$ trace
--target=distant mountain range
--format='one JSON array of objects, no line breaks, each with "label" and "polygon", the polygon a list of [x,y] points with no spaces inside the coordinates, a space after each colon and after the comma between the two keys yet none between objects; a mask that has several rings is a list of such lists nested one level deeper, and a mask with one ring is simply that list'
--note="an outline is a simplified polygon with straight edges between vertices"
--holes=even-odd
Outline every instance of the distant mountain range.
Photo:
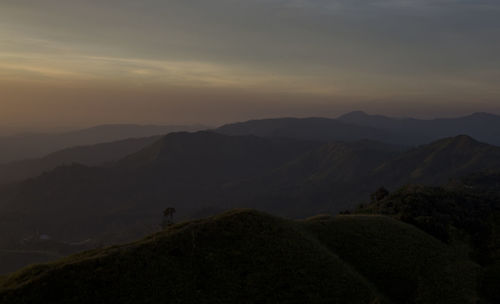
[{"label": "distant mountain range", "polygon": [[100,166],[114,162],[138,151],[160,139],[161,136],[146,137],[126,139],[118,141],[85,146],[80,146],[68,148],[51,153],[46,156],[39,158],[16,161],[4,164],[0,164],[0,184],[5,184],[10,182],[19,181],[38,176],[45,172],[50,171],[60,166],[69,165],[76,163],[91,166]]},{"label": "distant mountain range", "polygon": [[[227,125],[212,131],[188,132],[174,132],[164,136],[142,137],[64,149],[39,158],[0,165],[0,249],[7,255],[19,248],[19,241],[43,234],[62,244],[91,240],[91,244],[129,241],[158,229],[162,212],[167,207],[177,208],[176,219],[190,219],[212,215],[236,207],[256,208],[278,215],[295,218],[301,218],[320,213],[334,213],[355,208],[359,203],[366,203],[371,193],[383,185],[391,191],[406,184],[415,183],[436,186],[461,177],[490,170],[500,169],[500,147],[478,141],[467,135],[455,135],[427,143],[428,139],[434,136],[430,130],[424,137],[413,136],[408,125],[419,124],[453,125],[460,121],[470,121],[465,123],[470,133],[490,125],[489,139],[494,142],[496,115],[478,114],[462,118],[427,121],[408,119],[396,119],[355,112],[336,119],[271,119]],[[91,133],[116,134],[97,128]],[[143,130],[164,132],[168,129],[139,129]],[[37,252],[37,261],[46,259],[45,251],[42,258]],[[416,137],[424,143],[417,145]],[[442,130],[435,134],[448,134]],[[29,256],[34,252],[25,252]]]},{"label": "distant mountain range", "polygon": [[155,229],[160,221],[162,209],[171,206],[177,209],[179,218],[189,218],[207,215],[235,207],[252,207],[287,216],[301,217],[324,212],[333,213],[351,208],[366,200],[371,192],[382,186],[392,189],[406,183],[438,184],[459,176],[492,168],[500,168],[500,148],[478,142],[466,136],[450,138],[406,151],[400,147],[369,141],[325,144],[315,141],[249,136],[229,136],[205,131],[193,133],[174,133],[161,138],[143,149],[105,167],[93,167],[76,164],[59,167],[38,177],[4,187],[0,192],[0,207],[2,231],[0,238],[4,243],[16,236],[17,240],[39,231],[62,241],[73,242],[90,238],[100,238],[114,241],[131,239]]},{"label": "distant mountain range", "polygon": [[450,137],[460,135],[467,135],[472,137],[479,141],[495,145],[500,145],[500,116],[487,113],[475,113],[467,116],[455,118],[442,118],[427,120],[408,118],[394,118],[378,115],[369,115],[361,111],[356,111],[340,116],[337,120],[347,123],[393,132],[406,135],[408,143],[419,144],[428,143],[446,137]]},{"label": "distant mountain range", "polygon": [[207,127],[198,125],[190,126],[178,126],[174,125],[170,126],[142,125],[119,124],[113,125],[104,125],[96,126],[91,128],[62,133],[46,134],[41,134],[29,133],[11,136],[0,137],[0,164],[15,161],[24,160],[30,158],[38,158],[43,157],[50,153],[63,149],[78,146],[95,144],[121,140],[131,138],[148,137],[156,135],[164,135],[168,133],[182,131],[193,131],[205,129]]},{"label": "distant mountain range", "polygon": [[477,113],[467,116],[456,118],[426,120],[410,118],[394,118],[378,115],[369,115],[360,111],[356,111],[341,116],[336,119],[320,118],[284,118],[255,120],[225,125],[215,130],[218,132],[230,135],[253,135],[269,137],[285,137],[301,139],[313,139],[325,141],[355,141],[364,139],[380,141],[394,144],[412,146],[424,144],[446,137],[451,137],[459,135],[468,135],[480,141],[494,145],[500,145],[500,116],[486,113]]}]

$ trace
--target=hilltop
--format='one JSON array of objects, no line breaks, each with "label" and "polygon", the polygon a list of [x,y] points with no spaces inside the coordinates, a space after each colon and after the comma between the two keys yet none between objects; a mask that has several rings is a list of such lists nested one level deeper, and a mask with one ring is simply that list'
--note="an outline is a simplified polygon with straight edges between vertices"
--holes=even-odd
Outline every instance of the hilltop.
[{"label": "hilltop", "polygon": [[174,303],[397,303],[405,302],[414,303],[473,303],[477,298],[475,282],[479,267],[432,237],[411,226],[386,217],[376,216],[340,216],[333,218],[323,217],[302,221],[285,220],[250,210],[235,210],[207,219],[181,223],[137,242],[78,254],[50,264],[32,266],[4,278],[0,283],[0,302],[5,303],[155,303],[167,301]]},{"label": "hilltop", "polygon": [[381,214],[389,216],[415,226],[442,241],[455,247],[457,251],[466,250],[471,258],[483,267],[480,284],[483,295],[493,303],[498,303],[500,299],[498,288],[500,281],[500,195],[499,189],[500,181],[500,175],[498,171],[477,173],[455,180],[441,187],[435,187],[419,185],[407,185],[389,194],[373,196],[371,203],[360,207],[356,210],[356,214]]}]

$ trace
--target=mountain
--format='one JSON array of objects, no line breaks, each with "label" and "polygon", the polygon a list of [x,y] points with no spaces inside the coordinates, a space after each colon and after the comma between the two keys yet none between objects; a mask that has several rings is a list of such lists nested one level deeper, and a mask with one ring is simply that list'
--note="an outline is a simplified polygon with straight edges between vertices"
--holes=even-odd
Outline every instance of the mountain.
[{"label": "mountain", "polygon": [[406,134],[408,142],[412,142],[416,144],[426,143],[446,137],[451,137],[462,134],[468,135],[480,141],[494,145],[500,146],[500,116],[487,113],[475,113],[467,116],[455,118],[443,118],[428,120],[409,118],[393,118],[380,115],[370,115],[360,111],[355,111],[341,116],[337,119],[344,123],[390,131],[396,131],[401,134]]},{"label": "mountain", "polygon": [[326,143],[282,138],[267,138],[252,136],[229,136],[207,131],[191,133],[184,132],[168,134],[143,149],[107,166],[94,167],[77,164],[65,165],[31,179],[0,188],[0,249],[17,250],[20,241],[43,233],[60,242],[72,243],[90,239],[94,244],[128,241],[158,230],[163,210],[168,207],[176,208],[176,219],[189,219],[207,216],[236,207],[257,208],[277,215],[300,218],[320,213],[337,213],[365,202],[377,188],[384,186],[391,190],[407,183],[439,184],[466,174],[499,167],[499,148],[478,142],[466,136],[449,138],[409,150],[396,146],[370,141]]},{"label": "mountain", "polygon": [[77,163],[90,166],[97,166],[116,161],[136,152],[158,140],[161,136],[151,136],[153,137],[127,139],[114,142],[85,146],[81,146],[64,149],[50,154],[41,158],[18,161],[5,164],[0,164],[0,184],[17,181],[21,181],[29,178],[38,176],[44,172],[49,171],[57,167]]},{"label": "mountain", "polygon": [[453,118],[444,118],[428,120],[409,118],[395,118],[378,115],[370,115],[360,111],[355,111],[343,115],[335,119],[323,118],[287,118],[265,119],[229,124],[219,127],[215,131],[223,134],[234,135],[253,135],[267,137],[282,137],[318,140],[327,142],[332,141],[348,141],[371,140],[406,146],[415,146],[429,143],[445,137],[452,137],[460,135],[468,135],[482,142],[500,146],[500,116],[486,113],[475,113],[468,116]]},{"label": "mountain", "polygon": [[173,205],[177,210],[177,217],[186,217],[207,208],[226,209],[239,203],[220,200],[223,184],[235,180],[258,176],[294,159],[319,145],[315,142],[284,139],[269,139],[252,136],[226,136],[210,132],[191,133],[173,133],[163,137],[140,151],[106,167],[93,167],[76,164],[59,167],[38,177],[5,187],[0,193],[0,227],[0,241],[10,238],[22,239],[36,232],[47,234],[57,240],[68,242],[75,242],[90,238],[99,238],[116,241],[128,240],[156,229],[160,221],[162,210]]},{"label": "mountain", "polygon": [[0,280],[0,303],[160,303],[165,301],[175,303],[475,303],[478,299],[476,282],[480,268],[459,252],[412,226],[387,217],[377,216],[339,216],[334,218],[320,217],[304,221],[291,221],[248,210],[236,210],[211,218],[174,225],[161,232],[134,243],[85,252],[53,263],[29,267]]},{"label": "mountain", "polygon": [[336,142],[325,144],[266,174],[255,178],[235,182],[226,186],[229,193],[235,193],[234,200],[244,201],[246,198],[249,206],[255,207],[278,214],[295,217],[301,217],[324,212],[336,212],[352,207],[354,202],[365,197],[374,190],[372,183],[363,184],[362,181],[371,177],[372,169],[393,158],[406,149],[401,147],[366,140],[355,142]]},{"label": "mountain", "polygon": [[235,182],[227,186],[227,193],[233,193],[232,199],[260,209],[282,215],[296,217],[306,216],[318,213],[335,213],[352,208],[358,204],[365,202],[372,192],[383,185],[392,190],[406,184],[417,183],[428,185],[438,185],[446,183],[451,179],[490,169],[500,169],[500,148],[479,142],[467,136],[450,137],[425,145],[408,150],[401,147],[368,141],[344,143],[329,143],[309,152],[290,162],[262,176]]},{"label": "mountain", "polygon": [[224,125],[216,129],[215,132],[228,135],[253,135],[263,137],[277,137],[324,141],[324,142],[337,141],[357,141],[366,139],[394,143],[399,143],[401,140],[395,132],[345,123],[338,120],[325,118],[278,118],[274,119],[253,120],[245,122]]},{"label": "mountain", "polygon": [[[446,139],[405,152],[400,147],[368,141],[324,144],[308,141],[250,136],[228,136],[210,132],[182,133],[169,134],[141,150],[105,167],[93,167],[76,164],[59,167],[38,177],[5,187],[0,192],[0,223],[10,236],[17,235],[19,239],[31,235],[36,231],[50,235],[59,241],[73,242],[96,237],[117,241],[116,237],[137,237],[154,229],[164,208],[175,207],[180,218],[205,215],[235,207],[251,207],[286,216],[301,217],[324,212],[336,213],[362,202],[376,189],[382,185],[392,189],[406,183],[417,182],[427,184],[435,184],[473,172],[500,166],[500,148],[480,143],[464,136]],[[0,240],[7,237],[0,232]]]},{"label": "mountain", "polygon": [[388,185],[402,185],[406,183],[420,183],[438,185],[446,182],[453,177],[465,176],[471,173],[488,169],[500,168],[500,147],[493,146],[485,143],[481,143],[466,135],[460,135],[455,137],[439,140],[428,145],[421,146],[404,153],[387,162],[375,169],[372,178],[376,180],[381,181]]},{"label": "mountain", "polygon": [[59,150],[76,146],[89,145],[114,141],[130,138],[148,137],[156,135],[162,135],[173,132],[182,131],[194,131],[206,128],[202,126],[166,126],[144,125],[136,125],[118,124],[116,125],[102,125],[90,128],[63,133],[45,134],[40,134],[30,133],[11,136],[0,137],[0,163],[4,163],[32,158],[38,158]]}]

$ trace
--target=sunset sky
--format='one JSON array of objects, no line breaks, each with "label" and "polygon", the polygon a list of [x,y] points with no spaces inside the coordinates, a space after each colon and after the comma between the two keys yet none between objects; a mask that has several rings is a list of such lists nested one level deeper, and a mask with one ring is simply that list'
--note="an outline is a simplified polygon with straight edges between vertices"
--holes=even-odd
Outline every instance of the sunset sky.
[{"label": "sunset sky", "polygon": [[494,0],[141,0],[0,0],[0,128],[36,128],[89,126],[104,123],[195,123],[214,124],[245,119],[279,116],[333,116],[352,110],[400,116],[432,117],[460,115],[478,111],[487,111],[500,114],[500,1]]}]

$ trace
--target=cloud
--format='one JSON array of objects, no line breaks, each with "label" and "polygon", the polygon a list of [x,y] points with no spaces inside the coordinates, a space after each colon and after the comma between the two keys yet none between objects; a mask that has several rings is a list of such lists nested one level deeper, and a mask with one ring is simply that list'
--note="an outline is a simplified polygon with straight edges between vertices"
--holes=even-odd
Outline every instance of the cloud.
[{"label": "cloud", "polygon": [[69,87],[78,84],[100,83],[125,87],[176,86],[187,88],[246,90],[269,94],[301,94],[306,106],[310,97],[322,96],[367,99],[401,98],[419,96],[420,101],[437,97],[450,101],[459,98],[484,98],[498,101],[500,94],[497,88],[500,76],[500,4],[498,0],[196,0],[110,0],[106,1],[90,0],[2,0],[0,6],[0,82],[18,81],[56,84]]}]

